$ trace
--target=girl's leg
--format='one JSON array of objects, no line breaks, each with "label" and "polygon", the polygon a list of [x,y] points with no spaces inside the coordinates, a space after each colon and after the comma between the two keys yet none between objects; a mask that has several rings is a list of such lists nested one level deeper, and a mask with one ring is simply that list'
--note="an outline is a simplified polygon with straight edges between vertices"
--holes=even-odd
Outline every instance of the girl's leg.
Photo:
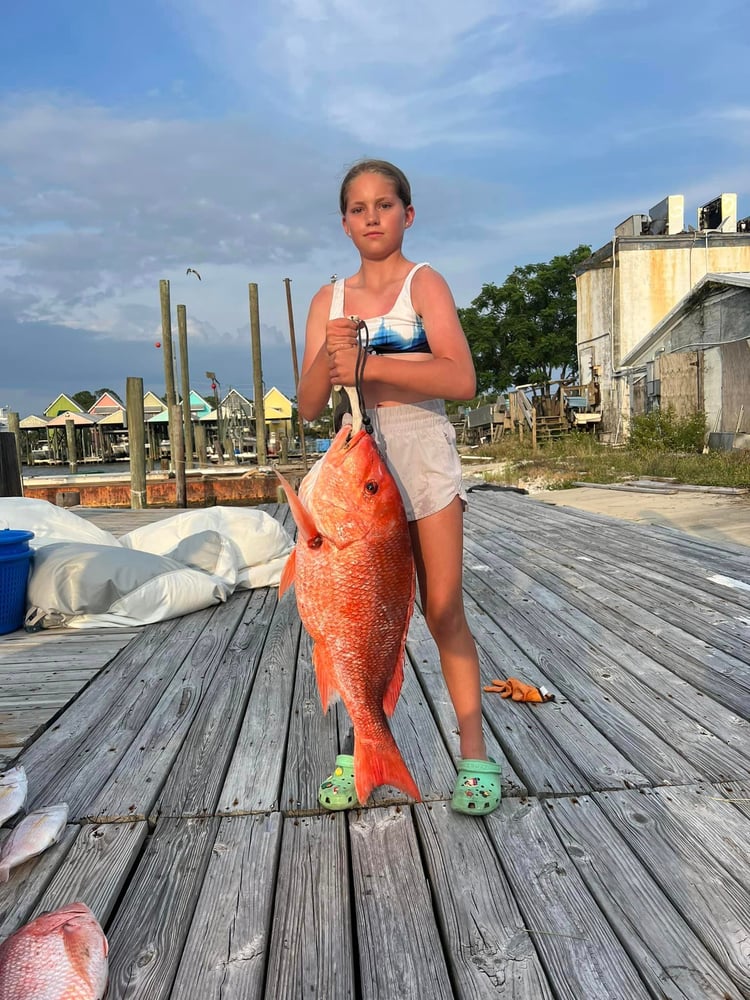
[{"label": "girl's leg", "polygon": [[410,528],[422,606],[427,625],[438,647],[442,670],[458,721],[461,755],[465,759],[487,759],[482,727],[481,687],[477,649],[466,620],[462,596],[463,508],[461,499],[457,496],[446,508],[432,515],[410,523]]}]

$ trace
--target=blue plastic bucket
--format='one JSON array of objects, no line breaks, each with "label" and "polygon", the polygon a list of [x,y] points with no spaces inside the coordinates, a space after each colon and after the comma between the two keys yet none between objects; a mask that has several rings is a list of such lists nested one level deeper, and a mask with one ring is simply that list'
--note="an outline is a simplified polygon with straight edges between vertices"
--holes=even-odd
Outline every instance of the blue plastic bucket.
[{"label": "blue plastic bucket", "polygon": [[29,547],[29,540],[34,537],[34,533],[29,531],[6,529],[0,531],[0,635],[12,632],[22,627],[25,617],[27,588],[32,551]]}]

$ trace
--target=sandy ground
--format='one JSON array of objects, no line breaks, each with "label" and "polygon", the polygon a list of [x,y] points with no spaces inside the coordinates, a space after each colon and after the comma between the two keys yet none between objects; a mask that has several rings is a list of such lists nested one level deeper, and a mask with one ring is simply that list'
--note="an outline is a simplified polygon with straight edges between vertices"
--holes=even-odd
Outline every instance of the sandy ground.
[{"label": "sandy ground", "polygon": [[[527,489],[534,499],[560,506],[566,506],[642,523],[658,525],[678,530],[719,543],[750,546],[750,493],[736,496],[727,496],[697,492],[679,492],[663,495],[581,487],[563,490],[549,490],[541,483],[519,481],[519,485]],[[464,465],[467,483],[483,481],[477,464],[469,468]],[[492,467],[487,465],[480,470],[485,473]]]},{"label": "sandy ground", "polygon": [[549,490],[529,491],[536,499],[555,505],[572,507],[647,524],[652,524],[675,529],[713,541],[728,544],[750,546],[750,494],[730,497],[710,494],[681,492],[663,496],[646,493],[629,493],[585,487],[554,491]]}]

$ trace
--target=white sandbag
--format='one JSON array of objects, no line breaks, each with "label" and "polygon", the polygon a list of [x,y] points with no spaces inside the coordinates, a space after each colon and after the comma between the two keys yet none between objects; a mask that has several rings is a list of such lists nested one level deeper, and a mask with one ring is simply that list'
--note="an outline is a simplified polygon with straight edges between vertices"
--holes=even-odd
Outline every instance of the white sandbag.
[{"label": "white sandbag", "polygon": [[0,498],[0,528],[10,528],[16,530],[28,530],[34,532],[34,538],[29,542],[32,548],[63,541],[74,541],[104,545],[112,545],[119,546],[119,541],[115,536],[68,510],[56,506],[45,500],[20,497]]},{"label": "white sandbag", "polygon": [[123,545],[159,554],[172,552],[179,540],[205,530],[215,530],[234,545],[239,553],[237,587],[244,589],[261,586],[278,585],[282,568],[293,547],[293,540],[281,524],[263,510],[216,506],[210,508],[190,510],[170,518],[142,526],[121,537],[120,541]]},{"label": "white sandbag", "polygon": [[222,579],[202,571],[186,567],[173,559],[122,547],[71,542],[45,545],[35,553],[33,571],[29,580],[27,620],[42,628],[62,625],[72,628],[100,626],[132,626],[175,618],[226,600],[231,590]]}]

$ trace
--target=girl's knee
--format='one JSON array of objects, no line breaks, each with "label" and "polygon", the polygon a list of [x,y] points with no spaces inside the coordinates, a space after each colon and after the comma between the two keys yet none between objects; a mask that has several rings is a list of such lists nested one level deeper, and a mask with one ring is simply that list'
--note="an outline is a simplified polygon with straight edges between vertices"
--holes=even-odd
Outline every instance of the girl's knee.
[{"label": "girl's knee", "polygon": [[429,630],[433,638],[438,644],[443,640],[453,639],[466,625],[463,609],[453,603],[438,607],[426,608],[425,613],[425,619]]}]

